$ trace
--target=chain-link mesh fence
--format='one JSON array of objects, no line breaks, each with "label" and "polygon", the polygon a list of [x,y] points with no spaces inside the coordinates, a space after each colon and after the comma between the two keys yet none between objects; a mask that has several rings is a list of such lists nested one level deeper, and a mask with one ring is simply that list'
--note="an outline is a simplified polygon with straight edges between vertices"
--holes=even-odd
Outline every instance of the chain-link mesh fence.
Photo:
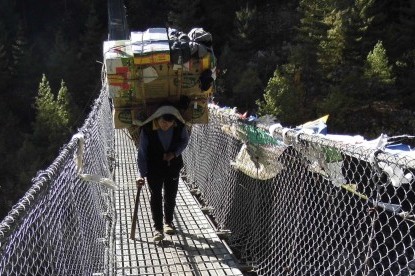
[{"label": "chain-link mesh fence", "polygon": [[208,125],[193,126],[189,148],[185,152],[185,171],[188,185],[199,197],[214,218],[219,229],[231,231],[228,242],[240,259],[253,266],[258,275],[410,275],[414,257],[415,220],[413,210],[415,202],[414,189],[414,174],[415,160],[409,155],[393,154],[364,143],[338,142],[316,135],[309,135],[291,130],[277,128],[271,136],[264,126],[259,127],[239,120],[234,116],[213,110]]},{"label": "chain-link mesh fence", "polygon": [[[228,242],[239,258],[252,265],[259,275],[411,275],[411,269],[415,268],[414,255],[414,174],[415,160],[411,155],[386,152],[383,148],[329,140],[322,137],[277,128],[272,137],[263,127],[258,127],[212,109],[209,125],[193,125],[190,143],[185,152],[185,169],[187,182],[212,214],[219,229],[231,231]],[[114,156],[111,110],[107,94],[104,89],[83,126],[63,149],[50,167],[38,173],[31,188],[0,224],[0,275],[110,275],[114,273],[113,246],[114,228],[112,224],[114,219],[113,194],[109,188]]]},{"label": "chain-link mesh fence", "polygon": [[33,179],[31,188],[12,209],[7,216],[0,224],[0,275],[63,275],[104,275],[108,275],[112,270],[112,234],[114,214],[112,190],[96,181],[101,177],[105,178],[111,177],[114,141],[114,134],[112,126],[111,110],[107,94],[104,89],[96,101],[87,119],[77,135],[72,138],[69,143],[62,148],[59,155],[46,170],[38,172],[37,176]]}]

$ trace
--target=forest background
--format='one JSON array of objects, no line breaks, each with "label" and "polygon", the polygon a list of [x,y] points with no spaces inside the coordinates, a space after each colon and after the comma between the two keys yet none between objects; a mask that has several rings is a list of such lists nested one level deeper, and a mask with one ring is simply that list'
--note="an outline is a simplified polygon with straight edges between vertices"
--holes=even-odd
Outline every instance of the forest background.
[{"label": "forest background", "polygon": [[[415,74],[415,0],[293,0],[227,1],[173,0],[167,1],[145,0],[125,0],[128,24],[132,31],[167,26],[187,32],[194,27],[202,27],[213,35],[213,47],[218,60],[215,102],[222,106],[236,107],[240,113],[274,115],[282,125],[289,127],[329,114],[328,133],[359,135],[372,139],[383,133],[389,135],[414,134]],[[106,0],[47,0],[27,1],[0,0],[0,156],[0,221],[28,189],[36,172],[47,167],[58,155],[61,148],[82,124],[101,89],[102,49],[103,41],[108,39],[108,18]]]}]

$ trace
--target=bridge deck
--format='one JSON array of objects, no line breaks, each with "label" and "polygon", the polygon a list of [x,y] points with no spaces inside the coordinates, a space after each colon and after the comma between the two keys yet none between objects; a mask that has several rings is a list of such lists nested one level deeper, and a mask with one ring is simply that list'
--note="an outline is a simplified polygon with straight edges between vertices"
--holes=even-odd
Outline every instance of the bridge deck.
[{"label": "bridge deck", "polygon": [[152,241],[153,232],[149,200],[149,191],[146,185],[141,192],[137,226],[135,240],[129,239],[136,192],[135,181],[137,177],[136,151],[133,143],[123,131],[116,130],[116,148],[117,160],[115,172],[115,178],[119,188],[115,193],[115,206],[117,219],[115,223],[115,259],[117,275],[175,275],[179,276],[192,275],[212,276],[233,275],[243,275],[239,269],[229,249],[221,240],[210,223],[201,210],[199,205],[190,193],[184,182],[180,181],[175,214],[175,224],[178,232],[173,236],[166,235],[164,242],[156,243]]}]

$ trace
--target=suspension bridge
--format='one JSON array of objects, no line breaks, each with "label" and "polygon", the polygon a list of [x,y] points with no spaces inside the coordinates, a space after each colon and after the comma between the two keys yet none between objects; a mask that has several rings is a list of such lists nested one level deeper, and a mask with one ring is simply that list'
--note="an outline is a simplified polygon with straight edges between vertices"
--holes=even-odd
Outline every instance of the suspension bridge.
[{"label": "suspension bridge", "polygon": [[[415,176],[415,158],[412,151],[404,148],[405,136],[395,137],[380,136],[376,141],[367,141],[361,137],[311,134],[297,129],[287,129],[267,121],[249,122],[241,119],[229,109],[224,109],[211,105],[209,123],[192,126],[188,149],[184,153],[185,167],[182,171],[175,217],[177,233],[158,243],[152,242],[152,231],[147,187],[141,192],[135,236],[130,238],[136,191],[135,182],[137,175],[134,145],[127,132],[115,130],[112,121],[112,107],[103,77],[103,88],[84,124],[63,148],[57,157],[49,167],[37,173],[30,188],[0,224],[0,275],[237,275],[363,275],[413,275],[415,268]],[[110,36],[121,40],[126,34],[125,11],[114,1],[109,1]]]},{"label": "suspension bridge", "polygon": [[346,141],[274,127],[272,136],[265,126],[243,122],[235,114],[212,107],[209,124],[193,126],[188,147],[184,154],[185,166],[180,184],[175,220],[178,228],[177,234],[166,238],[164,242],[156,244],[151,240],[152,233],[148,202],[148,191],[145,187],[141,194],[137,229],[134,239],[130,238],[137,171],[135,160],[135,148],[127,133],[113,128],[111,108],[106,89],[103,89],[84,125],[62,149],[55,161],[45,170],[39,171],[28,191],[0,224],[0,275],[247,275],[255,273],[259,275],[411,275],[414,266],[414,183],[413,176],[415,160],[408,151],[389,151],[354,138]]}]

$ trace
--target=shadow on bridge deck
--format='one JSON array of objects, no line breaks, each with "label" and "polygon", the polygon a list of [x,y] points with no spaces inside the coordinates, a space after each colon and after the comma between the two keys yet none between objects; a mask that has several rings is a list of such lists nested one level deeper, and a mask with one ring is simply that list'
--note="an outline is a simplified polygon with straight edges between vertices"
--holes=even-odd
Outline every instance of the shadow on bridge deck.
[{"label": "shadow on bridge deck", "polygon": [[190,275],[201,276],[243,275],[229,250],[216,234],[214,229],[202,212],[199,205],[190,193],[184,182],[180,181],[175,214],[175,222],[177,233],[171,236],[167,235],[164,241],[157,244],[152,241],[153,232],[149,200],[149,191],[146,184],[140,195],[140,204],[138,212],[138,224],[134,241],[129,239],[136,192],[135,179],[137,178],[136,151],[134,144],[122,130],[116,130],[116,139],[115,143],[117,158],[115,173],[115,179],[120,188],[115,193],[115,206],[117,219],[115,223],[115,269],[117,275],[175,275],[179,276]]}]

